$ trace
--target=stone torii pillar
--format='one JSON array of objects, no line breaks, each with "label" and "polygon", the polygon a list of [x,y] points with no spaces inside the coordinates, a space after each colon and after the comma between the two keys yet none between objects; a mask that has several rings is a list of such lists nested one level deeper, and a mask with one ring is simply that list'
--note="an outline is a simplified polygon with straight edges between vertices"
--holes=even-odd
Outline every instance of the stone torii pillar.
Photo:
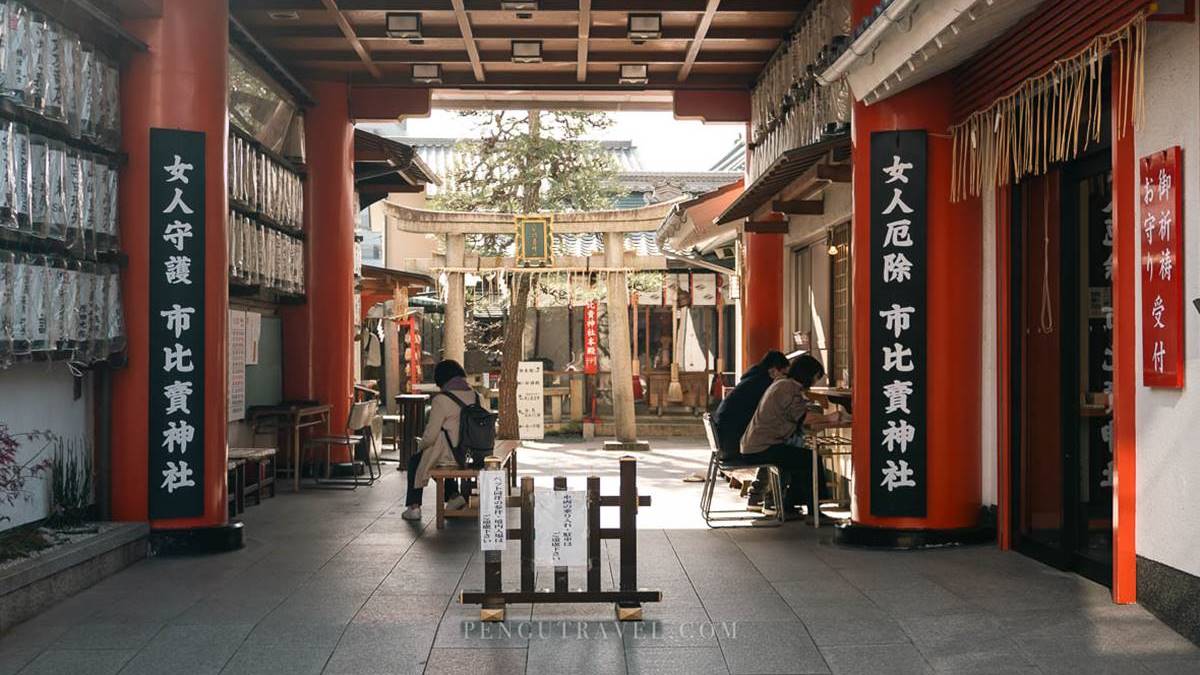
[{"label": "stone torii pillar", "polygon": [[[447,298],[445,308],[443,335],[443,359],[452,359],[465,366],[465,274],[460,271],[448,271],[447,276]],[[451,233],[446,235],[446,267],[462,269],[465,259],[465,235],[460,233]]]},{"label": "stone torii pillar", "polygon": [[[628,315],[629,301],[626,272],[610,272],[607,276],[607,305],[609,349],[611,368],[611,381],[616,441],[604,444],[606,449],[625,451],[636,450],[649,450],[648,442],[638,441],[634,407],[630,329]],[[625,268],[624,232],[607,232],[605,249],[607,265],[612,268]]]}]

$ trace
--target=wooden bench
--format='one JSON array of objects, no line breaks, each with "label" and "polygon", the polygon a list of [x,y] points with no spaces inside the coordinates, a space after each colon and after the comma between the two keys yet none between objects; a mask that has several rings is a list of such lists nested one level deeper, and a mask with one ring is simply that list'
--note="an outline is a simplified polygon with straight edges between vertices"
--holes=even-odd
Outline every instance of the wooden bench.
[{"label": "wooden bench", "polygon": [[273,448],[230,448],[228,452],[229,461],[240,461],[244,462],[243,477],[244,486],[242,490],[243,500],[253,495],[255,505],[260,504],[263,492],[269,490],[269,497],[275,497],[276,467],[276,458],[277,450]]},{"label": "wooden bench", "polygon": [[[464,494],[469,503],[461,509],[452,511],[445,510],[445,479],[478,479],[479,470],[475,468],[463,468],[453,467],[435,467],[429,472],[436,485],[436,529],[444,529],[446,518],[477,518],[479,514],[478,499]],[[501,459],[501,467],[506,471],[510,488],[515,488],[517,484],[517,441],[499,441],[493,455]]]}]

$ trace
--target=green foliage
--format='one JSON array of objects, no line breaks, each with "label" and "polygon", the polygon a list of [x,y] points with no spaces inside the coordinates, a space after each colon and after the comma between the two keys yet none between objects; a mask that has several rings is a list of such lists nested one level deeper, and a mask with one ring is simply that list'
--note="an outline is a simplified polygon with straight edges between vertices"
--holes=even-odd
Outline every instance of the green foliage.
[{"label": "green foliage", "polygon": [[53,456],[51,462],[52,511],[49,520],[50,524],[57,527],[71,527],[79,525],[87,520],[91,506],[93,473],[91,448],[85,439],[68,440],[60,438],[55,440]]},{"label": "green foliage", "polygon": [[590,133],[610,127],[612,120],[604,113],[563,111],[505,111],[464,111],[461,115],[478,123],[479,138],[461,141],[457,151],[468,160],[446,179],[447,189],[439,193],[432,202],[436,208],[452,211],[477,211],[522,214],[609,209],[620,194],[616,181],[618,166],[610,154],[598,142],[584,139]]}]

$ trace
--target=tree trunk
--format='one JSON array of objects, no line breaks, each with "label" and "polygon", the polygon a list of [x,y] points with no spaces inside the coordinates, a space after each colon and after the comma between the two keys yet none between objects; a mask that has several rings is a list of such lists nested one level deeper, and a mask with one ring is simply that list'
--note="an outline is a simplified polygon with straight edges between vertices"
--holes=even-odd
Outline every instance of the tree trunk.
[{"label": "tree trunk", "polygon": [[[498,438],[508,440],[519,440],[519,420],[517,415],[516,380],[518,367],[523,355],[523,338],[526,313],[532,282],[531,274],[514,274],[513,278],[512,299],[509,309],[503,342],[499,392],[499,405]],[[523,197],[525,214],[533,214],[539,210],[540,196],[540,182],[525,186]],[[540,134],[540,111],[531,109],[528,113],[529,136],[536,141]]]},{"label": "tree trunk", "polygon": [[515,440],[519,438],[519,424],[517,415],[516,382],[518,366],[523,354],[523,336],[527,305],[531,286],[529,275],[517,274],[514,278],[514,288],[510,289],[514,301],[510,305],[504,336],[499,387],[499,421],[498,438],[503,439]]}]

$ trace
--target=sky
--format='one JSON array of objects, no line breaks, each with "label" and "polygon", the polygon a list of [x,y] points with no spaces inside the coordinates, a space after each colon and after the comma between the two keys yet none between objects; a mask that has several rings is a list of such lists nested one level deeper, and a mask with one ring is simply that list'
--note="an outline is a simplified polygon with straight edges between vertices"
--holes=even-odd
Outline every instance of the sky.
[{"label": "sky", "polygon": [[[744,132],[744,124],[706,124],[690,120],[675,120],[670,112],[637,112],[625,111],[610,113],[615,123],[600,136],[600,140],[631,140],[637,149],[643,168],[652,171],[705,171],[724,156]],[[455,137],[471,135],[472,124],[451,111],[435,109],[429,118],[411,118],[407,120],[407,135],[415,137]]]}]

